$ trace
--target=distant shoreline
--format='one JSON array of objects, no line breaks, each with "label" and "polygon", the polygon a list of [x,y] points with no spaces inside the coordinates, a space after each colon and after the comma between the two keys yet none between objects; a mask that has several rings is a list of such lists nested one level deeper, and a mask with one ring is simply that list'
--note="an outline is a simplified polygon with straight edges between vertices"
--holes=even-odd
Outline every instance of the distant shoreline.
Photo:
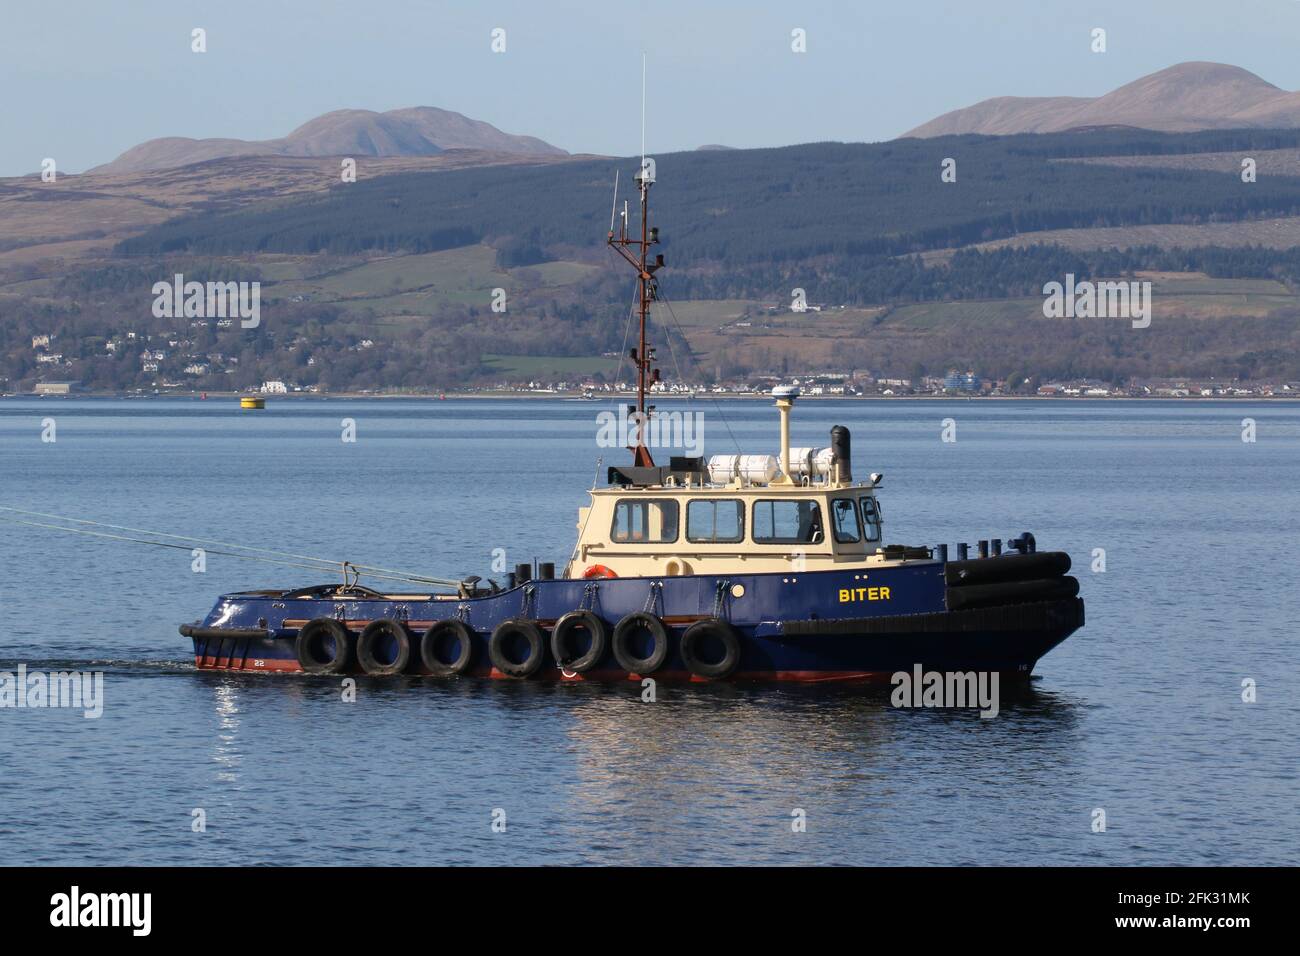
[{"label": "distant shoreline", "polygon": [[[178,392],[138,394],[83,391],[62,394],[10,393],[0,395],[0,399],[97,399],[142,400],[191,399],[197,401],[234,401],[246,397],[256,397],[269,402],[283,401],[372,400],[457,401],[481,399],[496,400],[558,400],[587,402],[599,404],[617,400],[635,401],[636,393],[602,393],[586,399],[579,392],[466,392],[382,394],[340,392],[334,393],[268,393],[208,392],[205,400],[200,392]],[[1171,401],[1294,401],[1300,398],[1298,393],[1294,395],[1221,395],[1217,396],[1129,395],[1090,396],[1050,395],[873,395],[848,396],[836,395],[800,395],[800,401],[830,401],[843,402],[866,401],[1037,401],[1052,402]],[[648,397],[652,402],[716,400],[771,400],[768,393],[731,393],[720,395],[703,392],[692,396],[676,394],[656,394]]]}]

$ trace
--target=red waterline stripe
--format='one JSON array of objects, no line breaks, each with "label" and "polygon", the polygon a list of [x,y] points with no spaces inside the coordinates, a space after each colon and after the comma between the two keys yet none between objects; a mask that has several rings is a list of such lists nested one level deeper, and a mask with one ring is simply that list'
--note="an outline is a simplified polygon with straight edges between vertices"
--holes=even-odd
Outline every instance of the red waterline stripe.
[{"label": "red waterline stripe", "polygon": [[[195,657],[196,668],[205,670],[298,672],[302,670],[297,660],[267,659],[249,657],[227,658],[216,658],[209,655],[203,658]],[[256,663],[257,660],[263,661],[259,667]]]},{"label": "red waterline stripe", "polygon": [[[732,681],[777,681],[815,683],[888,681],[893,672],[851,671],[778,670],[774,671],[741,671],[726,680]],[[214,658],[210,656],[202,660],[195,658],[197,669],[241,672],[260,671],[284,673],[301,672],[302,668],[296,660],[273,659]],[[529,679],[554,680],[568,682],[585,681],[608,682],[641,681],[643,676],[619,671],[604,670],[568,675],[556,669],[546,668]],[[656,680],[676,682],[709,683],[709,679],[696,676],[686,671],[662,671],[649,676]],[[472,669],[465,676],[508,680],[512,679],[494,667]],[[422,670],[407,676],[433,676]],[[363,672],[352,670],[341,676],[352,675],[363,676]],[[259,667],[257,660],[263,661]]]}]

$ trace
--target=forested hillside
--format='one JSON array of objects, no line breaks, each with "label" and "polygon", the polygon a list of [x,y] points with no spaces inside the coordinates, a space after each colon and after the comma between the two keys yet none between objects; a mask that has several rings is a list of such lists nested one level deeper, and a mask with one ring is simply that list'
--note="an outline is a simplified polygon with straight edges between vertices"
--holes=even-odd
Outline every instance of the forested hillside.
[{"label": "forested hillside", "polygon": [[[829,257],[893,256],[1050,229],[1287,216],[1300,213],[1300,178],[1268,176],[1247,184],[1240,177],[1213,172],[1114,167],[1060,161],[1073,157],[1164,151],[1260,150],[1300,146],[1300,130],[1166,135],[1101,131],[1092,133],[1004,137],[965,136],[871,144],[816,144],[778,149],[681,153],[657,157],[655,220],[663,229],[665,255],[676,269],[726,262],[728,270]],[[185,251],[213,254],[261,252],[350,254],[372,250],[421,252],[485,241],[525,240],[550,257],[600,245],[607,231],[615,170],[621,170],[625,198],[635,160],[602,160],[533,168],[471,169],[434,174],[396,175],[334,187],[326,196],[212,216],[191,216],[167,223],[121,245],[129,253]],[[941,164],[946,157],[956,160],[956,182],[941,182]]]},{"label": "forested hillside", "polygon": [[[896,376],[970,366],[983,375],[1104,378],[1187,375],[1300,380],[1300,240],[1300,178],[1273,171],[1293,168],[1266,157],[1300,149],[1300,130],[1172,134],[1106,129],[1066,134],[1000,137],[964,136],[853,145],[824,143],[778,149],[706,151],[658,156],[653,206],[668,266],[660,275],[662,295],[676,310],[656,309],[663,370],[709,381],[765,373],[858,368]],[[613,379],[624,354],[631,274],[604,249],[617,170],[626,200],[636,159],[381,174],[314,192],[173,219],[118,244],[113,255],[73,265],[26,263],[0,272],[0,388],[27,388],[40,379],[73,379],[93,388],[248,387],[273,378],[328,390],[442,389],[563,373]],[[1157,323],[1137,337],[1124,321],[1060,324],[1040,321],[1044,282],[1075,278],[1157,276]],[[175,275],[262,282],[263,323],[257,330],[153,317],[151,285]],[[1202,153],[1232,160],[1213,170],[1106,164],[1105,157],[1162,157]],[[1271,236],[1270,245],[1200,245],[1197,236],[1240,223]],[[1102,227],[1113,240],[1099,246],[1034,243],[1042,229],[1076,238]],[[825,311],[793,319],[788,308],[795,287]],[[1192,242],[1151,241],[1153,225],[1192,232]],[[1243,182],[1236,157],[1260,157],[1258,181]],[[946,159],[955,160],[956,182],[941,179]],[[1140,227],[1145,240],[1122,242],[1123,231]],[[490,306],[499,291],[510,301],[506,312]]]}]

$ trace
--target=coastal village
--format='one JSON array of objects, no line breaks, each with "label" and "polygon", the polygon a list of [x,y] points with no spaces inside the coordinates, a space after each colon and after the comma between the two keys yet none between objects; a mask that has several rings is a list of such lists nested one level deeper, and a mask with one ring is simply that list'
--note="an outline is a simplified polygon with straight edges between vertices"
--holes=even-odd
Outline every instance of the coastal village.
[{"label": "coastal village", "polygon": [[[1134,379],[1120,384],[1093,379],[1055,380],[1030,376],[1012,381],[981,375],[978,370],[953,368],[942,375],[898,377],[879,370],[851,369],[838,371],[758,372],[739,380],[688,384],[667,379],[654,383],[652,392],[666,398],[707,394],[717,397],[767,396],[774,385],[794,382],[810,398],[981,397],[1220,399],[1300,398],[1300,382],[1172,378]],[[262,395],[313,395],[322,392],[316,385],[274,379],[246,389],[210,385],[215,374],[233,375],[240,358],[220,352],[193,353],[191,340],[130,332],[103,344],[108,355],[126,347],[138,352],[142,372],[153,377],[150,384],[110,394],[165,395],[252,393]],[[352,394],[385,395],[447,394],[604,396],[630,394],[636,389],[625,362],[620,369],[618,356],[609,356],[613,380],[600,376],[533,377],[526,379],[505,379],[446,390],[377,388]],[[70,395],[88,392],[78,380],[66,375],[75,364],[60,351],[55,335],[33,335],[31,345],[39,378],[23,387],[0,377],[0,394]],[[376,342],[364,338],[351,347],[359,352],[377,347]]]},{"label": "coastal village", "polygon": [[[687,399],[707,394],[716,398],[767,397],[776,384],[800,385],[805,397],[825,399],[935,397],[994,398],[1128,399],[1139,398],[1173,399],[1300,398],[1300,382],[1232,382],[1179,379],[1137,380],[1122,386],[1091,380],[1037,383],[1031,379],[1016,386],[1003,380],[986,380],[971,372],[954,372],[944,377],[926,377],[916,380],[858,375],[822,374],[756,377],[746,381],[697,386],[661,380],[650,391],[658,397]],[[636,386],[630,380],[610,383],[587,380],[505,382],[456,390],[455,395],[579,396],[589,398],[634,395]],[[326,393],[313,386],[271,379],[246,393],[264,396],[308,396]],[[167,395],[208,394],[183,381],[170,381],[163,377],[151,388],[136,389],[124,394]],[[38,381],[30,395],[64,395],[87,394],[75,380]],[[367,390],[358,395],[391,396],[432,394],[406,390]],[[0,396],[19,394],[6,390],[0,381]]]}]

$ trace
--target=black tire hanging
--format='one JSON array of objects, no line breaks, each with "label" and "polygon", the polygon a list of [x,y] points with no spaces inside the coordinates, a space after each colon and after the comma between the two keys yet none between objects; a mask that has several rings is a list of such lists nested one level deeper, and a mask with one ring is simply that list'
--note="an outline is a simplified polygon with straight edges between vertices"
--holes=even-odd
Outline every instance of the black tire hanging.
[{"label": "black tire hanging", "polygon": [[[613,653],[620,666],[630,674],[641,675],[651,674],[660,669],[666,660],[669,652],[669,631],[661,619],[648,612],[634,612],[621,619],[614,629],[611,640]],[[636,630],[647,630],[653,638],[654,647],[646,658],[637,657],[629,645]]]},{"label": "black tire hanging", "polygon": [[[558,665],[571,673],[582,673],[590,670],[598,664],[605,655],[608,643],[608,633],[605,623],[589,610],[574,610],[563,615],[555,624],[551,637],[551,651]],[[570,645],[573,635],[577,630],[586,630],[590,635],[590,646],[584,654],[576,655]]]},{"label": "black tire hanging", "polygon": [[[357,641],[356,652],[358,662],[367,675],[376,676],[388,676],[403,673],[410,659],[411,644],[410,634],[405,624],[399,621],[381,618],[371,621],[361,633]],[[381,661],[375,654],[377,642],[385,638],[390,638],[396,643],[397,651],[392,662]]]},{"label": "black tire hanging", "polygon": [[[517,679],[523,679],[533,676],[541,667],[544,660],[546,643],[541,630],[533,621],[522,619],[508,619],[497,626],[493,631],[489,640],[489,656],[494,667],[506,676]],[[529,655],[523,662],[516,662],[510,659],[505,650],[507,641],[513,637],[522,637],[529,645]]]},{"label": "black tire hanging", "polygon": [[[351,663],[351,641],[349,633],[343,623],[331,618],[317,618],[309,622],[300,629],[295,642],[295,648],[299,664],[307,674],[335,674],[344,672]],[[333,645],[332,651],[329,646],[331,640]]]},{"label": "black tire hanging", "polygon": [[[681,655],[687,668],[693,675],[710,680],[724,679],[732,675],[739,666],[741,650],[739,636],[729,623],[715,619],[706,619],[697,622],[689,627],[682,636],[680,648]],[[701,643],[710,639],[723,645],[724,653],[720,661],[706,661],[701,654]]]},{"label": "black tire hanging", "polygon": [[[426,669],[436,676],[454,676],[466,672],[472,664],[473,652],[473,632],[468,625],[459,620],[444,620],[432,624],[421,638],[420,647],[421,659]],[[453,637],[459,644],[459,655],[452,660],[444,660],[439,651],[439,644],[448,637]]]}]

